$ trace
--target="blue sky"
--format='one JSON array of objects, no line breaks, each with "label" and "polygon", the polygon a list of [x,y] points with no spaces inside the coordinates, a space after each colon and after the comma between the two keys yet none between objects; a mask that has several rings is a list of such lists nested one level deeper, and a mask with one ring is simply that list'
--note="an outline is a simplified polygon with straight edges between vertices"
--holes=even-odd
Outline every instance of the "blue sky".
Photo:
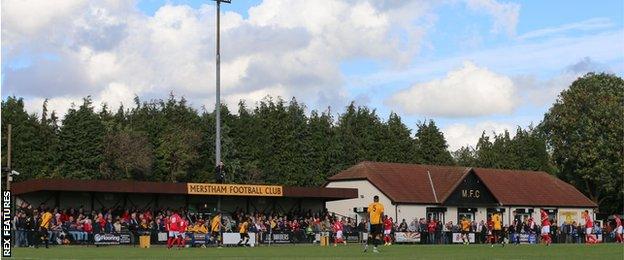
[{"label": "blue sky", "polygon": [[[328,106],[337,114],[351,101],[376,109],[384,121],[392,110],[398,113],[411,129],[421,120],[433,119],[443,130],[452,151],[463,145],[473,145],[482,131],[492,133],[538,123],[561,91],[579,76],[591,71],[604,71],[622,76],[624,71],[624,1],[497,1],[493,0],[405,1],[350,1],[334,0],[325,2],[276,0],[258,1],[233,1],[222,6],[223,65],[222,70],[223,102],[234,106],[242,98],[252,105],[267,95],[289,99],[293,96],[307,104],[309,109],[325,110]],[[42,101],[48,97],[52,108],[62,112],[88,94],[114,107],[121,103],[128,104],[135,95],[146,98],[165,98],[169,92],[187,97],[195,107],[214,107],[214,1],[143,0],[134,2],[68,0],[50,4],[33,1],[2,1],[2,98],[12,95],[24,97],[30,112],[39,113]]]}]

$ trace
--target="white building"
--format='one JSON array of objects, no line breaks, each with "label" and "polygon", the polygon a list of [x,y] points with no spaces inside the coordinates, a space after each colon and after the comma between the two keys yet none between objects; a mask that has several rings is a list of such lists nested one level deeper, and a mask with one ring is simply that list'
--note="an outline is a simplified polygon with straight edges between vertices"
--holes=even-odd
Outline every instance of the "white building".
[{"label": "white building", "polygon": [[358,189],[358,198],[327,202],[326,206],[330,212],[352,217],[364,218],[364,210],[373,201],[373,196],[378,195],[385,208],[385,214],[400,222],[403,218],[409,223],[415,218],[434,218],[445,222],[452,221],[456,223],[463,217],[478,221],[485,220],[494,212],[500,212],[503,217],[503,224],[508,225],[514,211],[523,217],[531,216],[539,223],[541,209],[545,209],[559,225],[566,221],[574,221],[584,223],[581,213],[587,209],[592,216],[597,205],[571,185],[545,172],[423,165],[394,163],[362,162],[331,177],[325,187]]}]

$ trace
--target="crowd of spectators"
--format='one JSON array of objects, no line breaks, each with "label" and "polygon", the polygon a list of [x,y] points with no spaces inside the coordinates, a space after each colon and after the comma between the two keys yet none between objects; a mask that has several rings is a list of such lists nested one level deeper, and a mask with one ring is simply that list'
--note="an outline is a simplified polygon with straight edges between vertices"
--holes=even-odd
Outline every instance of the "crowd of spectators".
[{"label": "crowd of spectators", "polygon": [[[419,232],[422,244],[452,244],[452,233],[460,233],[460,226],[452,221],[449,221],[444,224],[436,219],[415,218],[408,224],[405,219],[394,225],[393,232]],[[572,222],[564,223],[559,226],[551,224],[550,233],[555,243],[585,243],[585,235],[586,227],[579,222],[573,221]],[[519,218],[510,225],[503,225],[503,238],[511,242],[520,235],[523,234],[536,236],[536,242],[539,242],[539,236],[541,228],[538,223],[529,217],[525,217],[521,221]],[[478,222],[476,221],[470,221],[470,232],[475,234],[475,243],[488,243],[492,233],[492,225],[482,220]],[[604,241],[611,241],[614,234],[613,226],[608,223],[604,222],[602,228],[600,222],[596,221],[594,226],[593,233],[597,235],[602,234],[608,235]],[[551,221],[556,224],[556,219]]]},{"label": "crowd of spectators", "polygon": [[[94,234],[103,233],[121,234],[122,233],[131,234],[131,243],[135,243],[138,235],[151,235],[156,239],[158,233],[166,231],[165,220],[171,213],[171,209],[163,208],[156,209],[148,208],[103,208],[99,210],[86,210],[82,207],[61,209],[57,208],[48,209],[53,215],[48,237],[50,244],[93,244]],[[245,219],[250,221],[249,232],[260,233],[269,233],[290,232],[295,242],[313,241],[315,233],[324,232],[331,232],[333,221],[341,221],[344,228],[343,233],[350,234],[366,231],[368,226],[363,218],[357,224],[355,219],[337,216],[326,211],[312,212],[313,211],[269,212],[258,211],[245,213],[241,208],[231,212],[225,213],[222,219],[223,232],[237,232],[239,223]],[[444,223],[435,219],[416,218],[408,223],[405,219],[393,224],[392,235],[396,232],[419,232],[422,243],[433,244],[452,244],[452,234],[460,231],[458,224],[451,221]],[[16,247],[33,246],[40,242],[38,231],[41,215],[46,209],[43,204],[38,207],[23,203],[17,210],[13,220]],[[557,226],[552,224],[550,233],[555,243],[585,243],[585,229],[580,223],[572,222]],[[539,235],[540,229],[537,222],[525,217],[503,227],[503,236],[511,241],[518,234]],[[178,212],[189,223],[186,233],[211,233],[209,222],[210,215],[190,211],[179,207]],[[483,221],[471,221],[470,232],[475,233],[476,243],[487,243],[491,233],[492,226]],[[599,234],[612,232],[612,228],[606,222],[602,228],[596,221],[595,233]]]},{"label": "crowd of spectators", "polygon": [[[40,243],[39,225],[41,221],[41,216],[45,210],[49,210],[53,216],[48,233],[48,239],[51,244],[93,244],[95,234],[109,233],[114,234],[131,234],[131,243],[135,243],[138,235],[151,235],[156,239],[158,233],[166,232],[165,220],[171,213],[171,208],[161,208],[157,209],[147,208],[141,209],[133,207],[125,209],[121,207],[109,208],[103,208],[99,210],[85,210],[84,207],[62,209],[58,208],[49,209],[43,204],[37,207],[24,203],[17,208],[13,221],[13,227],[15,231],[15,242],[17,247],[34,246]],[[331,231],[332,216],[326,211],[314,212],[310,211],[272,212],[259,211],[247,213],[240,209],[226,213],[222,219],[223,232],[238,232],[238,225],[242,219],[250,219],[249,232],[293,232],[295,239],[309,239],[313,233],[325,231]],[[178,211],[184,220],[188,221],[187,233],[211,233],[209,222],[210,214],[190,212],[185,208],[179,208]],[[355,227],[354,220],[348,220],[345,225],[351,232]]]}]

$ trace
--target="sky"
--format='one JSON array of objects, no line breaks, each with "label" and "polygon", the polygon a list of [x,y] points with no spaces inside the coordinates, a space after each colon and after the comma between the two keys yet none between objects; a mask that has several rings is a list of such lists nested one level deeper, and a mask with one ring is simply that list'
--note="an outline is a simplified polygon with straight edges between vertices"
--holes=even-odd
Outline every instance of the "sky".
[{"label": "sky", "polygon": [[[386,120],[391,112],[397,113],[409,128],[415,129],[419,122],[434,120],[444,133],[451,151],[475,143],[483,131],[490,134],[538,124],[561,92],[577,78],[589,72],[604,72],[624,76],[624,1],[537,1],[456,0],[428,1],[370,0],[366,1],[337,0],[315,1],[279,0],[250,1],[233,0],[221,7],[221,77],[222,101],[232,108],[242,99],[251,107],[268,95],[288,100],[294,97],[306,104],[308,110],[331,111],[336,117],[351,101],[375,109],[382,120]],[[43,101],[49,98],[49,107],[62,115],[73,104],[80,105],[83,97],[90,95],[98,105],[104,103],[115,109],[121,104],[132,107],[135,94],[144,100],[167,98],[170,93],[187,98],[193,107],[213,109],[215,102],[215,66],[216,10],[215,1],[169,0],[106,0],[96,1],[74,0],[1,0],[1,95],[23,97],[29,113],[40,114]]]}]

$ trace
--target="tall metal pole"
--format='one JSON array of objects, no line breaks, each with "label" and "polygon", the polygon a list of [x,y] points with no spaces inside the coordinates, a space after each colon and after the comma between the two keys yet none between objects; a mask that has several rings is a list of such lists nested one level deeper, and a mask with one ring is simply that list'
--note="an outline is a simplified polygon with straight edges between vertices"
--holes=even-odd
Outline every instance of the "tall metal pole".
[{"label": "tall metal pole", "polygon": [[12,129],[12,125],[10,124],[8,124],[7,135],[8,133],[7,140],[7,167],[8,169],[6,179],[7,190],[10,190],[10,178],[12,169],[11,166],[11,153],[12,147],[11,143]]},{"label": "tall metal pole", "polygon": [[[220,102],[220,2],[230,3],[230,0],[215,0],[217,5],[216,14],[217,21],[216,28],[216,102],[215,106],[216,120],[215,160],[215,165],[218,166],[221,161],[221,133]],[[221,196],[219,196],[217,203],[217,211],[221,211]]]},{"label": "tall metal pole", "polygon": [[217,8],[216,15],[217,19],[216,38],[216,102],[215,106],[216,120],[216,129],[215,152],[215,165],[218,165],[221,160],[221,145],[220,108],[220,6],[221,0],[216,0]]}]

